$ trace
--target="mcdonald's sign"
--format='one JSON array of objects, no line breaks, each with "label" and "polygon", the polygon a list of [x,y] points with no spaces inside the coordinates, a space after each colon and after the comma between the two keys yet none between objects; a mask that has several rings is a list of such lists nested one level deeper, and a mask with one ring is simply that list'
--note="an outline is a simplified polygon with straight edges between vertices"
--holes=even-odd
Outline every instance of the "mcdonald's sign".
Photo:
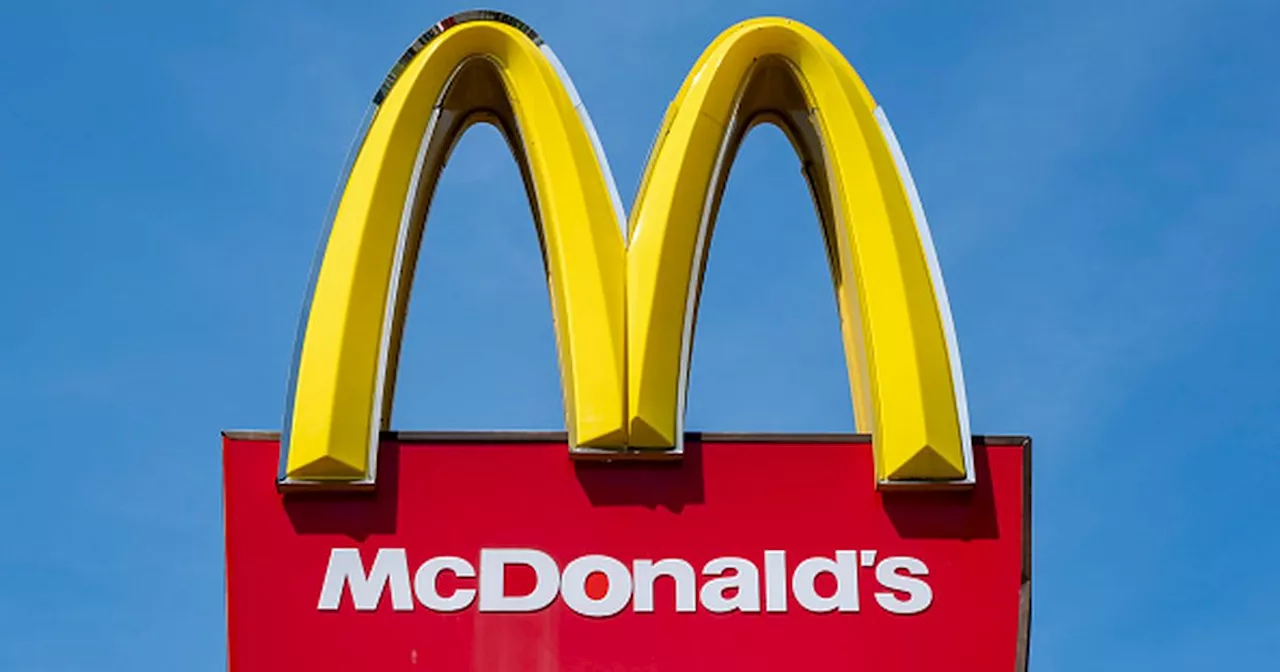
[{"label": "mcdonald's sign", "polygon": [[[456,15],[430,28],[409,47],[382,83],[343,180],[300,325],[283,432],[223,432],[230,666],[232,670],[327,669],[805,669],[832,665],[890,670],[1026,668],[1029,624],[1030,439],[972,435],[950,308],[920,199],[887,117],[837,48],[808,26],[777,17],[745,21],[726,30],[704,51],[667,110],[630,216],[624,210],[589,117],[556,55],[530,27],[503,13],[480,11]],[[567,432],[403,432],[388,426],[407,297],[431,199],[455,141],[474,122],[493,123],[505,136],[523,176],[542,246],[556,332]],[[683,423],[691,345],[704,262],[722,190],[741,139],[758,122],[780,126],[800,156],[824,236],[840,314],[858,435],[737,435],[688,433]]]}]

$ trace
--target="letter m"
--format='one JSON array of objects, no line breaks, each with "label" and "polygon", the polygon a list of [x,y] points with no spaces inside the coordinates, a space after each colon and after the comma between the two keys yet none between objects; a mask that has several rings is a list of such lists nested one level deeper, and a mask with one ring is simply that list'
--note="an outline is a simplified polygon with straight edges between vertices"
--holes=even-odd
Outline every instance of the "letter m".
[{"label": "letter m", "polygon": [[359,550],[354,548],[334,548],[331,553],[318,606],[319,610],[335,611],[339,608],[343,587],[349,586],[355,609],[361,611],[376,611],[385,587],[390,584],[392,608],[397,611],[411,611],[413,607],[413,597],[410,586],[405,549],[379,549],[372,567],[366,575]]}]

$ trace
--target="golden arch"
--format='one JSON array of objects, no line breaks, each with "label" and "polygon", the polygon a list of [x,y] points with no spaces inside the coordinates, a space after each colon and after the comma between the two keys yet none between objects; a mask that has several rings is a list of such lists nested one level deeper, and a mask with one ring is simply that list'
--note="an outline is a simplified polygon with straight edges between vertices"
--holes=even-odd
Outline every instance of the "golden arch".
[{"label": "golden arch", "polygon": [[775,123],[787,133],[804,163],[829,252],[860,431],[872,432],[881,482],[972,482],[973,470],[963,383],[945,291],[915,188],[887,120],[847,61],[818,33],[791,20],[768,18],[742,22],[717,38],[698,61],[667,112],[628,225],[630,245],[621,238],[622,209],[592,125],[556,57],[533,32],[515,19],[493,12],[473,12],[438,23],[408,50],[374,99],[379,105],[347,178],[321,263],[298,357],[283,474],[290,480],[371,481],[378,433],[387,420],[407,289],[423,221],[438,175],[457,136],[474,121],[492,122],[506,135],[526,183],[543,245],[555,322],[569,437],[575,449],[623,455],[680,452],[689,352],[706,247],[731,159],[747,129],[759,122]]}]

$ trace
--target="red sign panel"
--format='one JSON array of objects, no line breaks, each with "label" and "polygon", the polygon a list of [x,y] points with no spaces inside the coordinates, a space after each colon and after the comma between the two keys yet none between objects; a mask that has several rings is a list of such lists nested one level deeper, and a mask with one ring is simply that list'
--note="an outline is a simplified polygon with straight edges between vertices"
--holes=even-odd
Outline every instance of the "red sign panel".
[{"label": "red sign panel", "polygon": [[566,443],[548,438],[400,437],[380,445],[377,489],[365,492],[280,492],[276,486],[279,439],[258,435],[228,435],[224,441],[230,667],[233,672],[392,670],[794,670],[825,669],[991,671],[1024,669],[1028,621],[1028,449],[1025,440],[979,439],[975,448],[976,488],[965,491],[882,491],[875,488],[872,449],[865,437],[704,437],[687,441],[682,462],[596,463],[570,461]]}]

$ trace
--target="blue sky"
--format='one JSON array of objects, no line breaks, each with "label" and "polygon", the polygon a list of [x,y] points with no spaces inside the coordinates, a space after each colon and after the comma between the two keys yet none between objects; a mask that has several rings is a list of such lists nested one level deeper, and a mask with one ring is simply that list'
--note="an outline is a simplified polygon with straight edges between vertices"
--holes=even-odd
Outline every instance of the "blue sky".
[{"label": "blue sky", "polygon": [[[701,50],[721,30],[744,17],[783,13],[820,29],[848,56],[892,118],[926,205],[956,318],[975,432],[1030,434],[1036,439],[1033,671],[1269,669],[1280,654],[1275,483],[1280,479],[1276,438],[1280,259],[1280,114],[1278,4],[1203,0],[947,3],[680,0],[676,2],[506,3],[496,6],[527,21],[554,46],[588,105],[628,205],[665,106]],[[0,271],[0,394],[9,482],[0,492],[6,541],[0,550],[0,670],[224,670],[219,429],[279,427],[294,332],[315,247],[341,163],[372,93],[406,44],[427,26],[469,4],[379,2],[72,3],[49,0],[0,8],[0,199],[5,243]],[[407,332],[394,425],[411,429],[563,427],[551,324],[532,225],[514,164],[491,129],[468,133],[447,170],[430,220]],[[816,431],[853,427],[835,311],[817,227],[794,156],[779,132],[763,128],[750,137],[731,177],[711,254],[691,378],[691,429]]]}]

